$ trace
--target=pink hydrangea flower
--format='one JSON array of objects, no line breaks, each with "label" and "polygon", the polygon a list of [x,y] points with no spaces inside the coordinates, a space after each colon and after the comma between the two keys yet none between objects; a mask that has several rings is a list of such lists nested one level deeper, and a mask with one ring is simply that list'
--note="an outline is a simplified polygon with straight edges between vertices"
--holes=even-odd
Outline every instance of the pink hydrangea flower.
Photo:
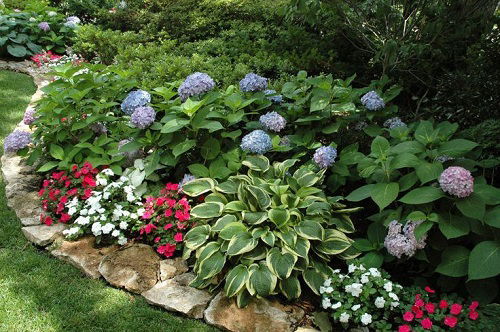
[{"label": "pink hydrangea flower", "polygon": [[452,195],[462,198],[467,197],[473,193],[474,178],[469,171],[461,167],[456,166],[452,166],[444,170],[440,176],[439,181],[442,190]]}]

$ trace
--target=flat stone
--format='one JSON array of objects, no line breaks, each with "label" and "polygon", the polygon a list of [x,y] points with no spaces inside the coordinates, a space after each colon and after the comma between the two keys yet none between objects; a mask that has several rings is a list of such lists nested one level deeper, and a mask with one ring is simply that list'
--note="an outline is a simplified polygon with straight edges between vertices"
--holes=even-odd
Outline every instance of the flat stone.
[{"label": "flat stone", "polygon": [[299,327],[294,331],[297,332],[320,332],[320,330],[310,327]]},{"label": "flat stone", "polygon": [[160,306],[170,311],[178,312],[193,318],[203,318],[203,313],[209,302],[212,296],[209,292],[188,286],[188,284],[196,277],[191,273],[186,273],[168,280],[160,282],[151,289],[141,294],[148,302],[154,305]]},{"label": "flat stone", "polygon": [[156,283],[160,259],[151,246],[143,244],[134,244],[112,252],[103,258],[99,265],[98,270],[104,278],[113,286],[123,288],[131,292],[140,293],[152,288]]},{"label": "flat stone", "polygon": [[43,225],[32,226],[22,227],[22,231],[26,238],[31,242],[37,245],[41,246],[45,246],[53,242],[58,236],[62,236],[61,233],[66,227],[66,225],[58,223],[51,226]]},{"label": "flat stone", "polygon": [[160,262],[159,271],[159,280],[164,281],[172,278],[188,271],[188,267],[186,261],[179,257],[174,259],[165,259]]},{"label": "flat stone", "polygon": [[28,226],[39,225],[41,224],[40,219],[39,217],[23,217],[25,218],[20,218],[20,220],[23,226]]},{"label": "flat stone", "polygon": [[234,299],[227,298],[221,291],[211,302],[205,311],[204,316],[207,323],[226,330],[237,332],[266,332],[271,330],[274,332],[283,332],[294,331],[294,327],[301,321],[305,314],[302,309],[296,306],[288,305],[283,305],[276,301],[271,301],[264,299],[252,299],[246,308],[238,308]]},{"label": "flat stone", "polygon": [[68,262],[82,271],[86,275],[92,278],[97,279],[101,277],[101,275],[98,270],[99,265],[104,256],[120,248],[117,245],[100,248],[96,248],[95,243],[95,237],[85,237],[76,241],[62,241],[56,249],[51,250],[51,254],[58,258]]}]

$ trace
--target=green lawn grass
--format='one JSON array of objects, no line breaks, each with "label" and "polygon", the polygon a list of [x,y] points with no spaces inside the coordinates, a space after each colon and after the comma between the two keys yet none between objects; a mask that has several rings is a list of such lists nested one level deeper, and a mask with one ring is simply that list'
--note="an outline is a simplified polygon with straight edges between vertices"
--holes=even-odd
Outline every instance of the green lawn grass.
[{"label": "green lawn grass", "polygon": [[[47,252],[40,251],[27,242],[20,230],[21,225],[14,212],[7,207],[5,195],[5,184],[0,176],[0,331],[18,332],[51,331],[214,331],[216,330],[198,321],[179,317],[148,305],[144,299],[111,287],[102,281],[88,279],[75,268],[50,256]],[[3,139],[22,118],[23,113],[35,89],[32,79],[26,75],[0,70],[0,142],[3,150]]]}]

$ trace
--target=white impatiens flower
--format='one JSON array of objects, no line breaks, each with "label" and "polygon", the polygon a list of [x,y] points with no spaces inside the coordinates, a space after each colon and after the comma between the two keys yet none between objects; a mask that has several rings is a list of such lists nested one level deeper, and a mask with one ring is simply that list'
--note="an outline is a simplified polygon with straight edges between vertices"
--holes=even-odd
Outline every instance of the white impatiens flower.
[{"label": "white impatiens flower", "polygon": [[331,305],[332,310],[333,309],[337,309],[341,307],[342,305],[342,303],[340,302],[338,302]]},{"label": "white impatiens flower", "polygon": [[391,307],[398,307],[399,306],[399,302],[391,302]]},{"label": "white impatiens flower", "polygon": [[107,223],[103,226],[102,227],[102,233],[105,234],[109,234],[115,227],[115,225],[111,223]]},{"label": "white impatiens flower", "polygon": [[102,221],[106,221],[107,219],[106,215],[102,214],[104,215],[100,215],[99,220]]},{"label": "white impatiens flower", "polygon": [[365,265],[360,264],[359,266],[359,270],[364,271],[367,269],[363,266]]},{"label": "white impatiens flower", "polygon": [[75,226],[76,227],[72,227],[63,231],[63,234],[68,237],[73,236],[71,235],[77,234],[80,229],[79,227]]},{"label": "white impatiens flower", "polygon": [[120,236],[121,232],[120,234],[120,231],[115,229],[111,234],[113,237],[117,237]]},{"label": "white impatiens flower", "polygon": [[361,305],[359,304],[355,304],[357,305],[353,305],[351,308],[351,310],[356,311],[361,308]]},{"label": "white impatiens flower", "polygon": [[137,213],[131,213],[130,216],[131,219],[138,219],[139,217]]},{"label": "white impatiens flower", "polygon": [[371,323],[372,321],[372,316],[370,314],[366,313],[362,315],[361,318],[360,318],[363,325],[367,325]]},{"label": "white impatiens flower", "polygon": [[102,170],[101,173],[108,176],[113,176],[114,174],[114,172],[110,169],[109,168]]},{"label": "white impatiens flower", "polygon": [[94,235],[94,236],[98,236],[102,234],[102,225],[98,222],[97,222],[92,225],[91,230]]},{"label": "white impatiens flower", "polygon": [[362,289],[363,285],[359,283],[353,283],[353,284],[345,286],[345,291],[355,297],[360,297],[358,296],[362,293]]},{"label": "white impatiens flower", "polygon": [[76,207],[70,207],[68,210],[68,214],[71,216],[73,216],[77,211]]},{"label": "white impatiens flower", "polygon": [[386,300],[382,297],[377,297],[374,303],[377,308],[384,308]]},{"label": "white impatiens flower", "polygon": [[83,216],[88,214],[88,210],[87,209],[83,209],[80,211],[80,215]]},{"label": "white impatiens flower", "polygon": [[322,307],[325,309],[329,308],[331,305],[330,299],[328,298],[323,298],[322,303]]},{"label": "white impatiens flower", "polygon": [[399,301],[399,299],[397,295],[391,292],[388,294],[389,297],[395,301]]},{"label": "white impatiens flower", "polygon": [[97,184],[99,185],[106,186],[108,184],[108,180],[104,177],[100,176],[97,176],[96,179]]},{"label": "white impatiens flower", "polygon": [[127,243],[127,239],[124,237],[120,237],[118,240],[118,244],[121,245],[125,245]]},{"label": "white impatiens flower", "polygon": [[348,313],[344,312],[340,315],[339,320],[342,323],[347,323],[349,321],[350,315]]},{"label": "white impatiens flower", "polygon": [[75,221],[76,224],[82,225],[86,225],[90,223],[90,219],[89,217],[79,216]]},{"label": "white impatiens flower", "polygon": [[354,273],[352,272],[356,271],[357,267],[356,265],[352,264],[351,263],[348,267],[348,272],[350,273]]},{"label": "white impatiens flower", "polygon": [[124,230],[127,229],[128,225],[127,222],[122,221],[119,225],[120,229]]},{"label": "white impatiens flower", "polygon": [[363,274],[360,279],[361,283],[368,283],[369,281],[368,275],[364,274]]},{"label": "white impatiens flower", "polygon": [[393,286],[392,282],[388,281],[390,282],[385,283],[383,287],[384,287],[384,288],[387,292],[391,292],[393,290]]},{"label": "white impatiens flower", "polygon": [[[140,208],[137,210],[137,214],[140,216],[142,216],[144,214],[145,210],[144,208]],[[142,203],[141,204],[142,206]]]},{"label": "white impatiens flower", "polygon": [[325,280],[323,286],[328,287],[331,285],[332,280],[333,279],[329,278]]},{"label": "white impatiens flower", "polygon": [[370,268],[369,270],[370,274],[374,277],[381,277],[381,275],[380,271],[376,268]]}]

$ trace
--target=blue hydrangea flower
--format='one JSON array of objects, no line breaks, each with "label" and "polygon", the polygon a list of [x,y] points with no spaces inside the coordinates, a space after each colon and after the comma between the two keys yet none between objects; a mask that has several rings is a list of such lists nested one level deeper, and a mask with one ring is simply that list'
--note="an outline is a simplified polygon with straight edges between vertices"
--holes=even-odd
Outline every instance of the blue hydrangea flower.
[{"label": "blue hydrangea flower", "polygon": [[131,115],[135,110],[138,107],[146,106],[151,100],[151,96],[148,92],[141,90],[136,90],[129,93],[122,103],[121,106],[122,111],[128,115]]},{"label": "blue hydrangea flower", "polygon": [[323,146],[315,150],[315,152],[313,158],[314,162],[321,168],[325,168],[329,167],[334,164],[335,160],[337,156],[337,150],[334,148],[330,146]]},{"label": "blue hydrangea flower", "polygon": [[36,114],[36,110],[34,108],[30,107],[25,111],[23,118],[23,123],[27,125],[31,125],[37,118],[35,114]]},{"label": "blue hydrangea flower", "polygon": [[109,131],[108,130],[106,126],[102,123],[98,122],[93,122],[89,127],[92,131],[98,135],[105,134]]},{"label": "blue hydrangea flower", "polygon": [[282,103],[283,99],[282,95],[278,95],[276,91],[274,90],[265,90],[264,92],[268,99],[274,103],[278,104]]},{"label": "blue hydrangea flower", "polygon": [[66,18],[66,22],[73,22],[75,24],[80,24],[81,22],[81,20],[76,16],[71,16]]},{"label": "blue hydrangea flower", "polygon": [[131,116],[131,124],[137,128],[144,129],[150,126],[154,121],[156,116],[156,112],[155,111],[152,107],[148,106],[143,106],[145,107],[140,107],[136,108],[134,112]]},{"label": "blue hydrangea flower", "polygon": [[267,87],[267,79],[258,75],[254,73],[249,73],[239,82],[240,88],[241,91],[246,92],[252,92],[265,90]]},{"label": "blue hydrangea flower", "polygon": [[272,149],[272,142],[270,137],[267,133],[262,130],[254,130],[248,134],[243,137],[240,147],[245,151],[257,154],[263,154]]},{"label": "blue hydrangea flower", "polygon": [[38,26],[41,30],[45,31],[45,32],[50,30],[50,26],[49,23],[44,21],[44,22],[39,23]]},{"label": "blue hydrangea flower", "polygon": [[361,98],[361,102],[368,110],[375,111],[381,109],[385,107],[385,104],[382,98],[374,91],[370,91],[363,96]]},{"label": "blue hydrangea flower", "polygon": [[268,112],[267,114],[260,116],[259,121],[264,128],[271,131],[278,132],[285,128],[286,124],[286,119],[276,112],[274,111],[272,112]]},{"label": "blue hydrangea flower", "polygon": [[394,117],[385,121],[383,125],[387,128],[392,129],[400,127],[406,127],[407,125],[398,117]]},{"label": "blue hydrangea flower", "polygon": [[189,97],[202,94],[207,92],[211,90],[215,87],[215,83],[213,79],[206,73],[196,72],[196,73],[189,75],[185,80],[180,86],[178,90],[179,95],[182,101],[186,101]]},{"label": "blue hydrangea flower", "polygon": [[186,183],[196,179],[196,177],[190,174],[185,174],[183,178],[179,183],[179,191],[182,191],[182,188]]},{"label": "blue hydrangea flower", "polygon": [[32,141],[31,137],[31,133],[25,131],[15,130],[5,138],[4,143],[4,151],[7,152],[15,152],[28,146]]}]

